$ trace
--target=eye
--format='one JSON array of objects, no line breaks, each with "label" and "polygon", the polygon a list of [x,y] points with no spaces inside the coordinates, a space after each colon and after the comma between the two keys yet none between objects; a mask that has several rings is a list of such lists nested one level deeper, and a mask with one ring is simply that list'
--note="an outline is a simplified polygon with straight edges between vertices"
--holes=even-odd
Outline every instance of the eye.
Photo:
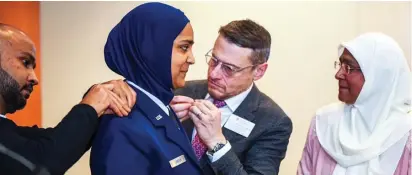
[{"label": "eye", "polygon": [[30,59],[24,58],[26,59],[22,59],[22,61],[23,65],[27,68],[34,68],[33,60],[32,62]]},{"label": "eye", "polygon": [[24,59],[22,61],[24,66],[27,67],[29,67],[29,63],[30,65],[29,60],[25,59]]},{"label": "eye", "polygon": [[182,51],[187,52],[190,46],[188,45],[184,45],[180,46],[180,49],[182,49]]},{"label": "eye", "polygon": [[222,64],[221,66],[223,71],[224,71],[230,74],[231,73],[235,71],[236,70],[232,67],[228,65]]},{"label": "eye", "polygon": [[209,63],[211,66],[216,66],[218,64],[218,60],[215,58],[211,57]]},{"label": "eye", "polygon": [[346,65],[347,70],[351,70],[352,68],[352,66],[348,65]]}]

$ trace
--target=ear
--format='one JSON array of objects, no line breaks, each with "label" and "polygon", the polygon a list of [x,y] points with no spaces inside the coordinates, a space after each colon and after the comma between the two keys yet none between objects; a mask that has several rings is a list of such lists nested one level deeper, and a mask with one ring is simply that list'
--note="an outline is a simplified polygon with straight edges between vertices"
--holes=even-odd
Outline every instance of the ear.
[{"label": "ear", "polygon": [[254,73],[254,81],[259,80],[261,78],[262,78],[265,73],[267,69],[268,65],[269,64],[266,63],[259,65],[255,68]]}]

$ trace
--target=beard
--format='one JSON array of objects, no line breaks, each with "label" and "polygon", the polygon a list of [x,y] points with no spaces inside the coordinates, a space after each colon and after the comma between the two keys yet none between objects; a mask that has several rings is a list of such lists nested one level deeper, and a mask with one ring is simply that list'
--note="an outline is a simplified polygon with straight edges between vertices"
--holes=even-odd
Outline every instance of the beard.
[{"label": "beard", "polygon": [[18,82],[4,70],[0,67],[0,94],[2,97],[5,104],[6,112],[11,114],[19,110],[24,108],[27,102],[26,98],[23,96],[20,90]]}]

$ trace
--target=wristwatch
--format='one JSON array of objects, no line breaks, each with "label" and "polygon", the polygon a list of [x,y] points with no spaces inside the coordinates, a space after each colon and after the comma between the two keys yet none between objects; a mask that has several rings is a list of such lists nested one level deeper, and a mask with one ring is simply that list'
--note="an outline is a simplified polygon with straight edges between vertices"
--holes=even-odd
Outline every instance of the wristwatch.
[{"label": "wristwatch", "polygon": [[207,150],[208,154],[212,155],[217,152],[225,146],[227,142],[226,140],[226,143],[218,143],[214,146],[212,150],[208,150],[208,152]]}]

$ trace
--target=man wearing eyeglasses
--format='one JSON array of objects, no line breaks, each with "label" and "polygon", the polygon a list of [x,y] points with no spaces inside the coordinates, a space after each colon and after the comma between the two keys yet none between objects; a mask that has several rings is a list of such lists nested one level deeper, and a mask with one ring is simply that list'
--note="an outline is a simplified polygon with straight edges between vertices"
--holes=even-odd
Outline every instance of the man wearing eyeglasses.
[{"label": "man wearing eyeglasses", "polygon": [[181,120],[190,139],[194,150],[206,175],[220,174],[224,175],[265,174],[278,174],[280,163],[284,158],[292,129],[292,123],[290,119],[276,103],[263,93],[259,91],[254,82],[263,76],[268,66],[267,61],[270,53],[271,37],[269,32],[263,27],[251,20],[237,20],[230,23],[220,28],[218,37],[213,48],[206,55],[206,62],[208,66],[208,79],[188,82],[185,87],[176,91],[177,96],[173,99],[171,106]]}]

